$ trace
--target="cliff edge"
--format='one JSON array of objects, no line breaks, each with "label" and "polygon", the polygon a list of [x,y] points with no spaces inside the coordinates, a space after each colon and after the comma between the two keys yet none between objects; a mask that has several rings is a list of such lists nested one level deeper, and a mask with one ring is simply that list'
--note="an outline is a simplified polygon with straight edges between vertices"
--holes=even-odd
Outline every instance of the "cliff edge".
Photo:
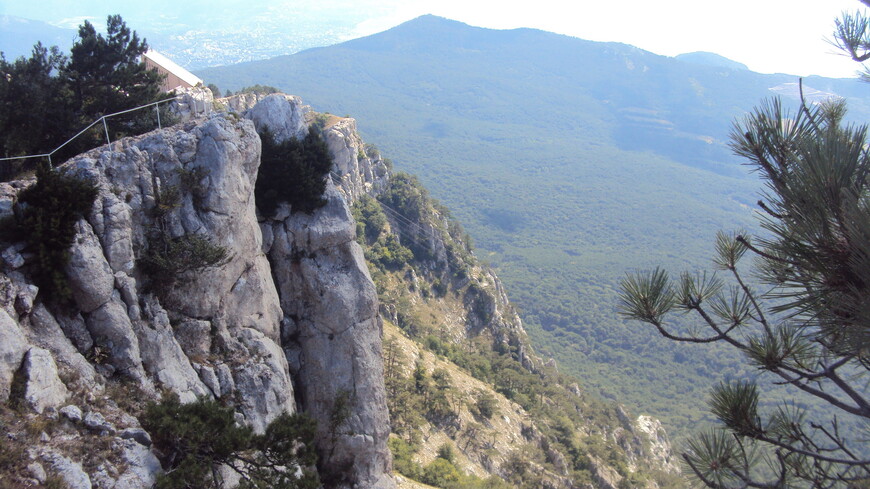
[{"label": "cliff edge", "polygon": [[[19,407],[1,414],[10,436],[2,450],[14,458],[2,482],[25,485],[59,476],[69,487],[151,487],[161,469],[148,436],[135,416],[143,404],[173,392],[183,403],[210,397],[235,407],[238,421],[260,432],[278,415],[302,410],[317,420],[318,471],[326,488],[394,488],[386,440],[390,430],[384,390],[377,297],[354,233],[355,226],[343,193],[330,183],[326,192],[327,205],[309,214],[287,212],[269,220],[258,217],[253,195],[262,149],[257,127],[283,130],[284,137],[306,135],[311,120],[298,98],[275,94],[250,107],[241,118],[231,113],[217,113],[91,150],[63,164],[64,171],[97,184],[98,196],[90,212],[76,224],[76,237],[65,272],[73,300],[65,305],[41,292],[32,277],[36,256],[24,242],[3,242],[0,305],[0,402]],[[226,259],[216,266],[160,278],[142,264],[150,248],[194,236],[226,250]],[[32,178],[0,185],[0,209],[5,217],[12,215],[18,194],[35,183]],[[353,132],[326,131],[327,142],[335,147]],[[372,173],[348,176],[359,188],[372,183]],[[336,164],[349,171],[359,169],[358,161]]]}]

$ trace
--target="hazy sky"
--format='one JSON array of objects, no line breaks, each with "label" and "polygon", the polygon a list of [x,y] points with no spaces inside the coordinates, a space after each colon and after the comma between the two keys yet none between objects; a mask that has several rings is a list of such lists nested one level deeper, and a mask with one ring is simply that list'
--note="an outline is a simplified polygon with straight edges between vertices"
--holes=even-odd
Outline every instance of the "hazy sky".
[{"label": "hazy sky", "polygon": [[497,28],[534,27],[591,40],[624,42],[656,53],[670,56],[693,51],[711,51],[748,65],[752,70],[767,73],[779,72],[799,75],[854,76],[857,65],[837,52],[825,39],[830,38],[834,28],[834,21],[844,10],[855,11],[863,6],[858,0],[729,0],[723,1],[701,0],[574,0],[481,1],[469,0],[406,0],[394,10],[391,16],[371,20],[360,25],[360,34],[369,34],[427,12],[459,20],[474,25]]},{"label": "hazy sky", "polygon": [[798,75],[853,76],[858,66],[839,54],[824,40],[830,37],[835,20],[844,9],[852,11],[862,6],[858,0],[625,0],[526,0],[521,2],[510,0],[309,0],[219,0],[201,1],[153,0],[135,3],[95,0],[44,0],[37,2],[21,0],[0,0],[0,14],[9,14],[56,23],[90,17],[101,21],[108,13],[119,13],[131,19],[147,11],[166,19],[190,20],[210,17],[215,25],[237,22],[246,16],[254,17],[267,11],[297,12],[338,22],[352,19],[357,26],[353,31],[355,35],[366,35],[381,31],[422,14],[431,13],[479,26],[495,28],[533,27],[591,40],[624,42],[662,55],[673,55],[694,51],[711,51],[746,64],[753,70],[767,73],[780,72]]}]

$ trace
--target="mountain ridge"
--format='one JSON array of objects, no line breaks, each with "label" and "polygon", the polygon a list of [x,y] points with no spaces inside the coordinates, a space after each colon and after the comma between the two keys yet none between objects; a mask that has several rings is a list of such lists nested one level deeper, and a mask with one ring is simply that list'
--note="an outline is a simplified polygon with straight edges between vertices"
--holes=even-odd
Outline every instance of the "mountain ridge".
[{"label": "mountain ridge", "polygon": [[[669,428],[687,429],[708,418],[704,404],[677,400],[706,397],[704,386],[725,378],[752,376],[735,357],[701,347],[678,352],[656,333],[626,324],[616,316],[616,289],[624,272],[662,265],[674,270],[706,268],[716,231],[740,226],[755,232],[752,210],[759,186],[726,145],[734,118],[744,115],[774,87],[797,80],[787,75],[767,75],[692,64],[617,44],[595,43],[535,30],[495,31],[427,17],[380,34],[282,58],[198,72],[205,80],[233,90],[259,82],[302,94],[319,111],[355,115],[362,134],[392,156],[398,168],[418,174],[428,189],[451,209],[473,237],[483,257],[493,263],[523,313],[523,320],[539,352],[557,359],[565,370],[584,379],[588,388],[664,419]],[[870,119],[866,88],[856,80],[807,77],[804,85],[848,99],[853,120]],[[447,34],[433,47],[434,28],[467,30],[468,43]],[[426,31],[415,39],[413,26],[424,25]]]}]

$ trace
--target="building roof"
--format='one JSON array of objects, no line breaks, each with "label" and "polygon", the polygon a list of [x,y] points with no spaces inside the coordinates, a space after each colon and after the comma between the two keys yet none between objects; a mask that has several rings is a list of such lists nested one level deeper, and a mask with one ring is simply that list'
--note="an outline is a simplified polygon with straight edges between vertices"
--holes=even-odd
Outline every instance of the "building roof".
[{"label": "building roof", "polygon": [[150,50],[143,54],[143,56],[164,69],[168,72],[176,76],[191,86],[195,86],[204,82],[201,79],[197,77],[190,72],[163,55],[154,50]]}]

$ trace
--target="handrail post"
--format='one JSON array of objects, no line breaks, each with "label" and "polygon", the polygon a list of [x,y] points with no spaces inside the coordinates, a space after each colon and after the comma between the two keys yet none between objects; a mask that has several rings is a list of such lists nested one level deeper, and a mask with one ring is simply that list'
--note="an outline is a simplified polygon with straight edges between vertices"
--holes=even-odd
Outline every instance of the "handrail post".
[{"label": "handrail post", "polygon": [[109,135],[105,118],[105,116],[104,115],[101,119],[103,123],[104,127],[104,129],[107,141],[107,145],[111,143]]},{"label": "handrail post", "polygon": [[158,129],[162,129],[160,117],[159,108],[159,103],[158,103],[156,104],[155,105],[155,110],[157,115]]}]

